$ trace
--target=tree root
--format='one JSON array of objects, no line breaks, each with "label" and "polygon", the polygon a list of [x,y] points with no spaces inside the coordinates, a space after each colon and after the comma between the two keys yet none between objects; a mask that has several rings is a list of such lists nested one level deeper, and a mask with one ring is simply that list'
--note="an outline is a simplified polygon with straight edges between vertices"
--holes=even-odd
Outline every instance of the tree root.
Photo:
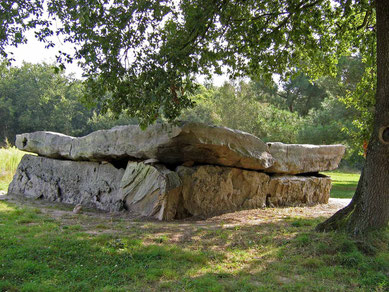
[{"label": "tree root", "polygon": [[315,229],[318,232],[325,232],[342,229],[342,228],[346,228],[351,215],[355,209],[357,205],[361,200],[362,196],[362,187],[364,175],[364,170],[362,170],[361,176],[356,190],[354,195],[349,205],[343,208],[338,211],[324,222],[318,224]]}]

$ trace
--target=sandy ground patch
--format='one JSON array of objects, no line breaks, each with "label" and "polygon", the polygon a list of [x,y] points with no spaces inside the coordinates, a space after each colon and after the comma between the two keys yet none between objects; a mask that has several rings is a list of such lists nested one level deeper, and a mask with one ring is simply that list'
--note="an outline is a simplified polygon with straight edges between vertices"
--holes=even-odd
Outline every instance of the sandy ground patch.
[{"label": "sandy ground patch", "polygon": [[[177,220],[168,222],[164,222],[165,224],[194,225],[218,225],[222,224],[224,226],[249,225],[261,223],[268,221],[278,221],[286,218],[293,217],[315,218],[320,217],[329,217],[338,210],[349,204],[350,199],[335,199],[331,198],[328,204],[321,204],[313,206],[274,208],[269,208],[246,210],[238,211],[208,218],[199,218],[193,217],[182,220]],[[158,221],[123,212],[110,213],[102,211],[90,209],[84,209],[78,214],[73,213],[73,206],[67,204],[37,200],[32,200],[21,198],[8,197],[4,192],[0,194],[0,200],[8,201],[17,205],[24,205],[40,209],[42,213],[48,215],[53,218],[58,219],[70,223],[75,220],[84,219],[90,222],[103,222],[124,221],[128,223],[134,222],[153,223],[159,223]]]}]

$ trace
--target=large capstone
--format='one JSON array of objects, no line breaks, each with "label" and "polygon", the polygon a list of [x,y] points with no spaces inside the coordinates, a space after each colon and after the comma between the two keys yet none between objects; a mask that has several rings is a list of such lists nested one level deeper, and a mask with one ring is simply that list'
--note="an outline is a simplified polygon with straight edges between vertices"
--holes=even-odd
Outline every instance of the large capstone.
[{"label": "large capstone", "polygon": [[143,163],[129,162],[121,182],[121,188],[124,196],[125,206],[127,210],[140,214],[147,217],[152,217],[161,220],[170,220],[175,218],[176,216],[181,186],[181,182],[179,177],[176,172],[171,171],[162,165],[147,165]]},{"label": "large capstone", "polygon": [[81,204],[86,206],[108,211],[119,211],[123,209],[124,203],[120,187],[121,180],[124,173],[124,169],[117,169],[112,165],[108,163],[103,164],[83,161],[79,162],[52,159],[48,158],[29,155],[25,155],[22,159],[18,167],[15,175],[9,187],[8,192],[10,195],[21,196],[38,199],[39,198],[46,199],[50,201],[62,202],[76,205]]},{"label": "large capstone", "polygon": [[273,165],[265,170],[265,172],[272,173],[296,174],[305,173],[313,173],[322,171],[333,170],[337,168],[345,151],[345,146],[341,145],[321,145],[299,144],[285,144],[277,142],[268,143],[270,153],[273,156],[275,160]]},{"label": "large capstone", "polygon": [[247,169],[262,170],[270,167],[275,161],[268,151],[268,146],[259,138],[247,133],[222,127],[209,126],[198,123],[182,123],[178,126],[159,124],[153,125],[144,130],[135,125],[119,126],[109,130],[100,130],[83,137],[77,138],[51,132],[37,132],[17,135],[16,146],[21,150],[32,152],[47,157],[74,160],[102,161],[125,160],[135,160],[156,159],[162,163],[169,165],[176,165],[188,162],[229,166]]}]

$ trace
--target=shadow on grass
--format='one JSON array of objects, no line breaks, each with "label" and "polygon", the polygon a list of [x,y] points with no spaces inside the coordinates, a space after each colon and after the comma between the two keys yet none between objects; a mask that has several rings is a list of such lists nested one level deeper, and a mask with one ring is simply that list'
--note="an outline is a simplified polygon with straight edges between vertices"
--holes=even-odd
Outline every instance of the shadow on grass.
[{"label": "shadow on grass", "polygon": [[367,257],[358,251],[355,244],[342,234],[331,233],[325,234],[312,232],[313,228],[321,219],[299,218],[287,218],[271,222],[262,222],[255,225],[239,225],[233,226],[200,222],[130,222],[121,220],[114,222],[101,220],[90,229],[88,223],[92,218],[86,218],[75,223],[61,221],[41,214],[39,209],[20,207],[8,202],[0,202],[0,291],[19,291],[205,291],[341,291],[354,289],[386,289],[388,284],[385,279],[388,272],[388,247],[373,257]]}]

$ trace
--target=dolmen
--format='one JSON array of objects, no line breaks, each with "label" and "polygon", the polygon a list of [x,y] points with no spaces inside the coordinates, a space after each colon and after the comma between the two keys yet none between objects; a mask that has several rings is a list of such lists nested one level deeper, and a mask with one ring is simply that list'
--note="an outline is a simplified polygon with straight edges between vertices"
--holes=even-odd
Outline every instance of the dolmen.
[{"label": "dolmen", "polygon": [[174,125],[166,124],[155,124],[143,130],[137,125],[118,126],[108,130],[100,130],[83,137],[76,138],[52,132],[42,131],[17,135],[16,146],[21,150],[38,154],[35,155],[26,154],[22,159],[8,191],[9,195],[82,205],[111,212],[126,211],[138,215],[164,220],[180,219],[191,216],[206,217],[243,209],[328,203],[332,179],[318,172],[336,169],[345,151],[344,145],[305,145],[274,143],[267,143],[248,133],[223,127],[209,126],[201,123],[183,122]]}]

